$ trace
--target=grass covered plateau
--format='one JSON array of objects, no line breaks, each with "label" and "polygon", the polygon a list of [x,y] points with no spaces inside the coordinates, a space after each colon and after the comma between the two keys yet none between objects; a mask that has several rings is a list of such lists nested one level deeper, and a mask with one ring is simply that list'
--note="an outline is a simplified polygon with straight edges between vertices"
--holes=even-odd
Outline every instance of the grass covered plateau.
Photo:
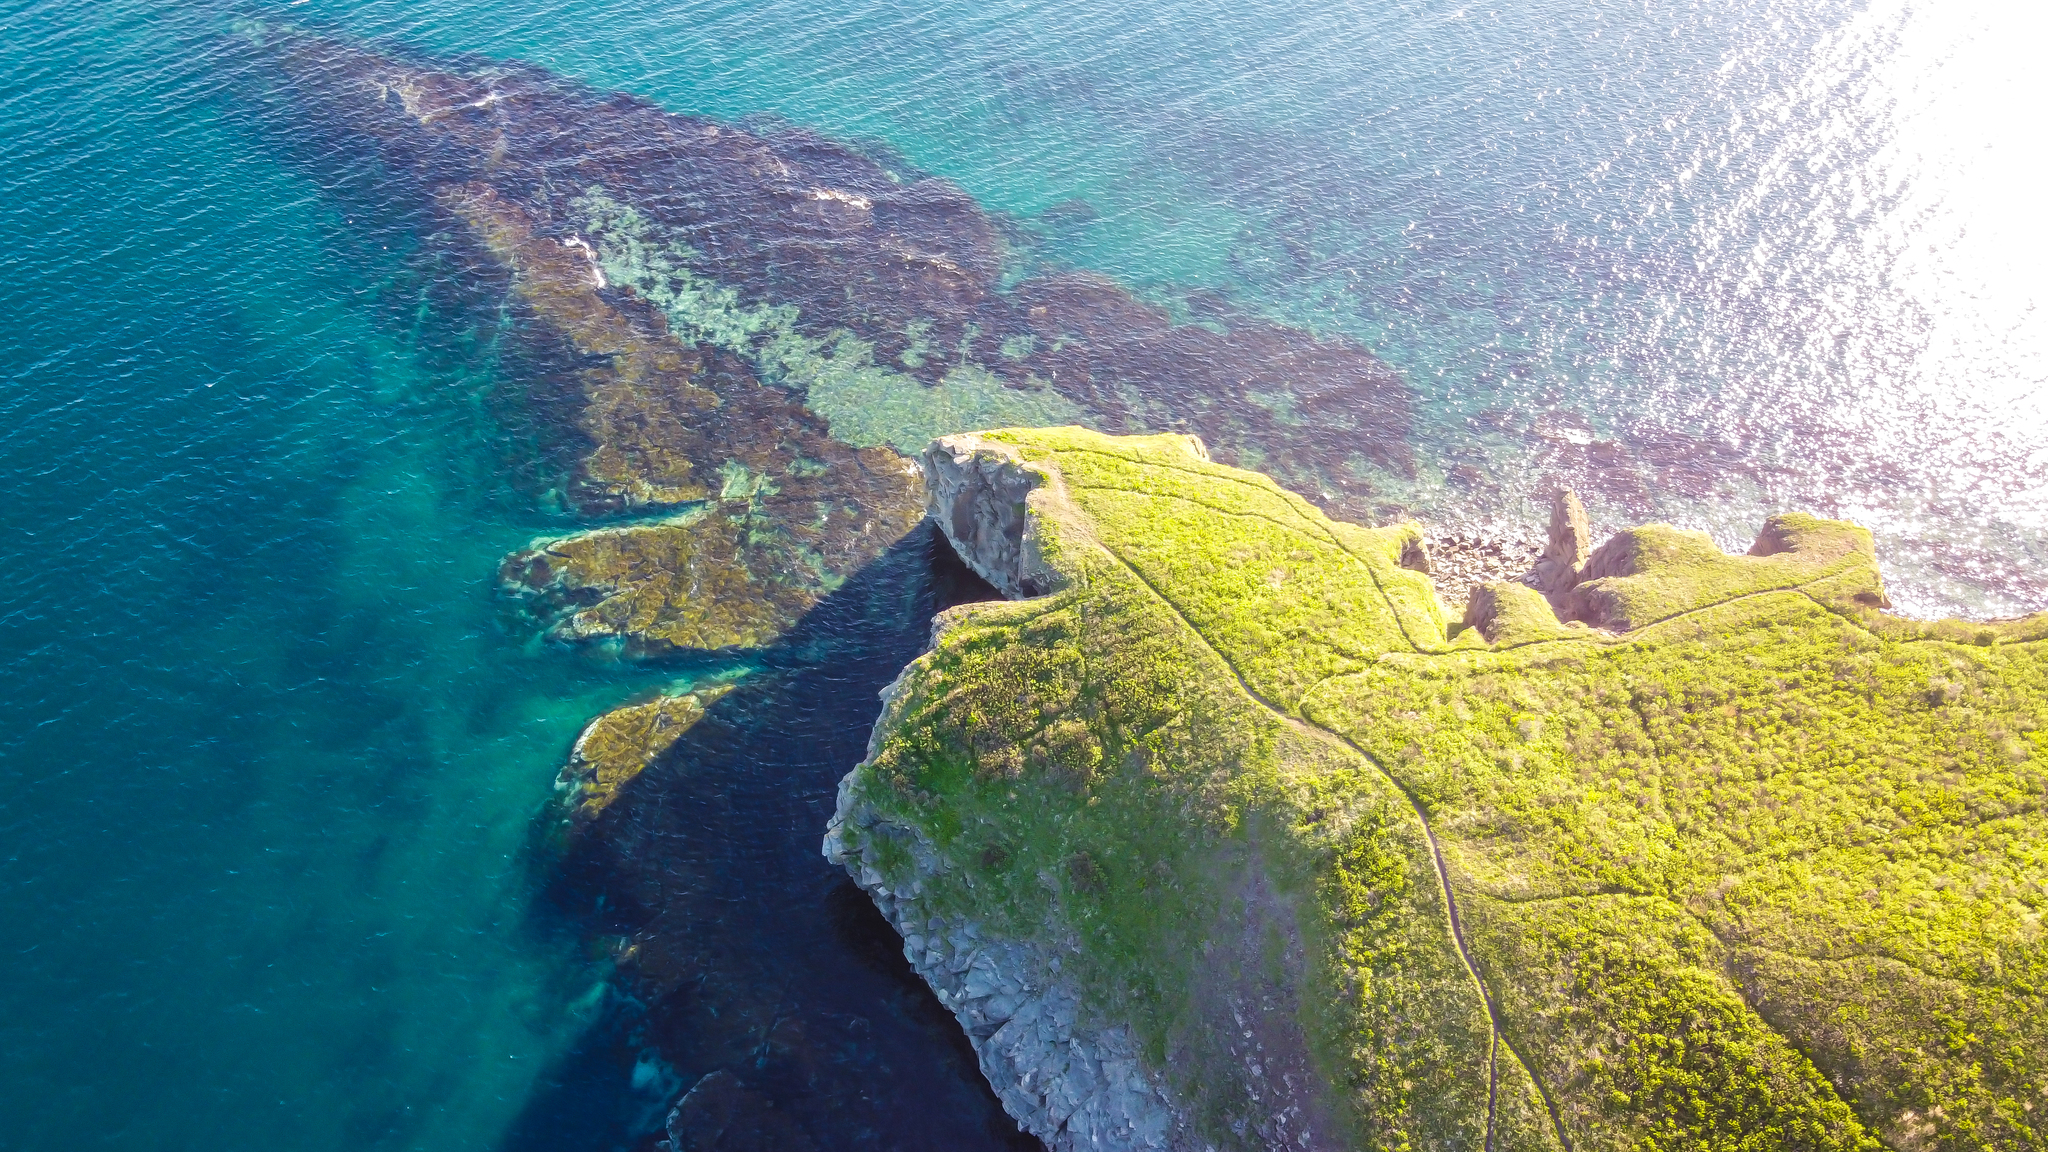
[{"label": "grass covered plateau", "polygon": [[1297,1048],[1314,1083],[1279,1092],[1334,1142],[1370,1149],[2042,1149],[2048,1134],[2048,615],[1993,625],[1887,616],[1870,536],[1855,526],[1794,515],[1771,520],[1751,557],[1724,556],[1699,534],[1651,525],[1603,545],[1560,607],[1521,585],[1488,585],[1473,627],[1452,620],[1414,561],[1419,528],[1337,523],[1262,476],[1210,463],[1182,437],[1111,438],[1071,428],[982,433],[978,453],[1035,479],[1026,510],[1036,549],[1061,586],[1041,598],[959,608],[892,697],[871,758],[847,782],[856,802],[938,850],[928,875],[869,824],[870,851],[937,911],[1057,948],[1088,1012],[1133,1028],[1153,1069],[1218,1146],[1241,1147],[1275,1097],[1235,1038],[1254,1036],[1275,1067]]}]

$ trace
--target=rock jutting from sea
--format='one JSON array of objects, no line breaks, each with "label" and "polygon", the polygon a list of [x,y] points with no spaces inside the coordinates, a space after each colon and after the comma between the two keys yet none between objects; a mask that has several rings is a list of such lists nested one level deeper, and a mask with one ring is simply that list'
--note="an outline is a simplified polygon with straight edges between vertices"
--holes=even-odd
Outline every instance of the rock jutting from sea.
[{"label": "rock jutting from sea", "polygon": [[1652,524],[1593,546],[1582,512],[1563,499],[1532,583],[1486,582],[1454,620],[1427,579],[1415,524],[1368,529],[1333,520],[1263,476],[1216,464],[1187,436],[1109,437],[1064,427],[945,437],[924,453],[929,516],[971,566],[1014,598],[943,613],[931,648],[888,688],[866,759],[845,778],[825,844],[903,934],[906,956],[957,1016],[1008,1111],[1053,1148],[2043,1149],[2048,1137],[2048,613],[2005,623],[1917,622],[1888,615],[1868,532],[1799,514],[1771,518],[1748,556],[1723,555],[1704,535]]}]

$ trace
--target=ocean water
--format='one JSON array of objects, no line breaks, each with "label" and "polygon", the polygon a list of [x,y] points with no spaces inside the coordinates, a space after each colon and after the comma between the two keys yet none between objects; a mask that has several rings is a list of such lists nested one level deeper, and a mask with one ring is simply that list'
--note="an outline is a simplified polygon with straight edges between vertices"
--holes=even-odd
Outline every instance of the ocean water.
[{"label": "ocean water", "polygon": [[293,20],[430,54],[497,56],[732,122],[804,124],[948,178],[1013,225],[1033,261],[1095,269],[1191,317],[1210,299],[1367,344],[1414,392],[1416,469],[1385,501],[1447,522],[1526,523],[1558,482],[1596,490],[1596,521],[1665,516],[1741,547],[1766,511],[1796,505],[1869,522],[1902,607],[1999,616],[2048,606],[2048,322],[2033,273],[2048,255],[2029,120],[2043,83],[2025,56],[2044,19],[2029,9],[1976,3],[1458,4],[605,3],[528,0],[242,5],[0,1],[0,457],[9,595],[0,629],[0,1148],[608,1148],[644,1145],[667,1102],[699,1075],[741,1061],[849,1147],[1002,1147],[1011,1139],[955,1038],[815,851],[834,780],[859,754],[873,693],[916,648],[931,609],[974,591],[915,538],[806,623],[818,644],[753,668],[755,685],[690,739],[697,770],[665,785],[647,826],[672,842],[673,904],[703,938],[695,1008],[633,1004],[611,977],[618,910],[601,861],[552,857],[535,831],[566,748],[587,719],[678,674],[540,643],[495,590],[498,558],[566,524],[538,496],[501,295],[442,263],[414,220],[328,183],[291,153],[295,128],[246,98],[223,40],[237,19]]}]

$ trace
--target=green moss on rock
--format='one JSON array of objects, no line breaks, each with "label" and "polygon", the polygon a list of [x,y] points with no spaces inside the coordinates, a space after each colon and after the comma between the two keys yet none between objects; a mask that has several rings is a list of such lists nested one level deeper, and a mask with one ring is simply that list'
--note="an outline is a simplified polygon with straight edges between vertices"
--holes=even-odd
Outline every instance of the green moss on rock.
[{"label": "green moss on rock", "polygon": [[1653,525],[1598,549],[1560,601],[1585,623],[1565,624],[1535,592],[1499,585],[1473,625],[1452,627],[1424,576],[1401,566],[1417,529],[1339,525],[1263,477],[1206,462],[1180,437],[1114,438],[1054,428],[982,434],[982,449],[1039,479],[1027,503],[1038,556],[1062,578],[1051,596],[963,609],[900,683],[870,759],[847,780],[845,836],[879,841],[894,826],[938,854],[920,873],[913,853],[868,853],[934,909],[1060,949],[1087,1011],[1134,1028],[1154,1069],[1217,1146],[1258,1147],[1245,1118],[1276,1106],[1243,1061],[1226,1005],[1262,988],[1261,1034],[1304,1050],[1315,1081],[1289,1097],[1328,1143],[1370,1148],[2011,1149],[2048,1147],[2048,644],[2048,616],[1996,626],[1888,618],[1868,533],[1808,516],[1773,519],[1750,557],[1726,557],[1699,536]]}]

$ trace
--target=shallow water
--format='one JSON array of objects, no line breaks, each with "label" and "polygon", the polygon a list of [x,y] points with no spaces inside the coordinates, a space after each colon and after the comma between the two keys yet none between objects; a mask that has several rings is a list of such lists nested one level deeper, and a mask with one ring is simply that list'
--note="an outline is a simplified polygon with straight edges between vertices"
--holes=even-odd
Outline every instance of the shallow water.
[{"label": "shallow water", "polygon": [[814,851],[835,776],[858,755],[872,695],[922,636],[922,614],[952,586],[912,549],[858,584],[911,598],[835,601],[811,622],[839,640],[772,664],[685,752],[718,771],[668,777],[647,827],[694,845],[661,861],[685,880],[658,905],[620,912],[618,870],[534,852],[535,822],[569,742],[589,716],[683,674],[542,644],[496,594],[498,558],[570,523],[541,497],[544,451],[514,403],[522,369],[501,292],[446,261],[414,216],[321,175],[232,74],[222,41],[236,17],[291,18],[441,54],[484,53],[733,122],[803,124],[951,180],[1013,224],[1024,266],[1093,268],[1193,320],[1229,308],[1356,339],[1400,372],[1412,396],[1414,473],[1372,477],[1384,507],[1488,523],[1521,519],[1561,480],[1594,490],[1596,520],[1666,515],[1740,546],[1765,512],[1791,503],[1872,523],[1902,606],[1999,615],[2048,605],[2048,325],[2029,275],[2047,254],[2017,110],[2040,102],[2016,56],[2041,17],[1959,4],[1536,5],[1508,13],[1457,4],[1115,6],[540,3],[295,4],[283,8],[68,2],[0,5],[0,209],[8,323],[0,328],[0,459],[13,595],[0,617],[0,925],[0,1147],[610,1147],[631,1144],[691,1077],[735,1060],[732,1036],[681,1007],[625,1002],[606,944],[639,917],[677,916],[707,942],[688,970],[730,976],[703,1003],[770,1004],[779,978],[813,1071],[765,1061],[761,1080],[852,1146],[1000,1143],[991,1104],[937,1018]]},{"label": "shallow water", "polygon": [[1901,4],[1527,5],[1512,12],[1454,3],[1347,5],[858,5],[518,6],[349,6],[326,14],[347,28],[433,48],[513,57],[682,109],[732,119],[767,116],[882,145],[1023,221],[1049,259],[1100,269],[1171,301],[1212,291],[1276,316],[1360,337],[1417,390],[1422,471],[1390,504],[1485,521],[1532,517],[1525,501],[1462,478],[1512,461],[1536,493],[1562,481],[1615,489],[1593,514],[1610,525],[1661,515],[1745,545],[1762,509],[1796,505],[1855,517],[1879,530],[1898,602],[1914,612],[2014,613],[2043,603],[2048,488],[2048,329],[2028,274],[2048,252],[2048,226],[2025,207],[2024,190],[2039,171],[2019,111],[2041,95],[2020,48],[2043,30],[2041,15],[1981,0],[1929,10]]}]

